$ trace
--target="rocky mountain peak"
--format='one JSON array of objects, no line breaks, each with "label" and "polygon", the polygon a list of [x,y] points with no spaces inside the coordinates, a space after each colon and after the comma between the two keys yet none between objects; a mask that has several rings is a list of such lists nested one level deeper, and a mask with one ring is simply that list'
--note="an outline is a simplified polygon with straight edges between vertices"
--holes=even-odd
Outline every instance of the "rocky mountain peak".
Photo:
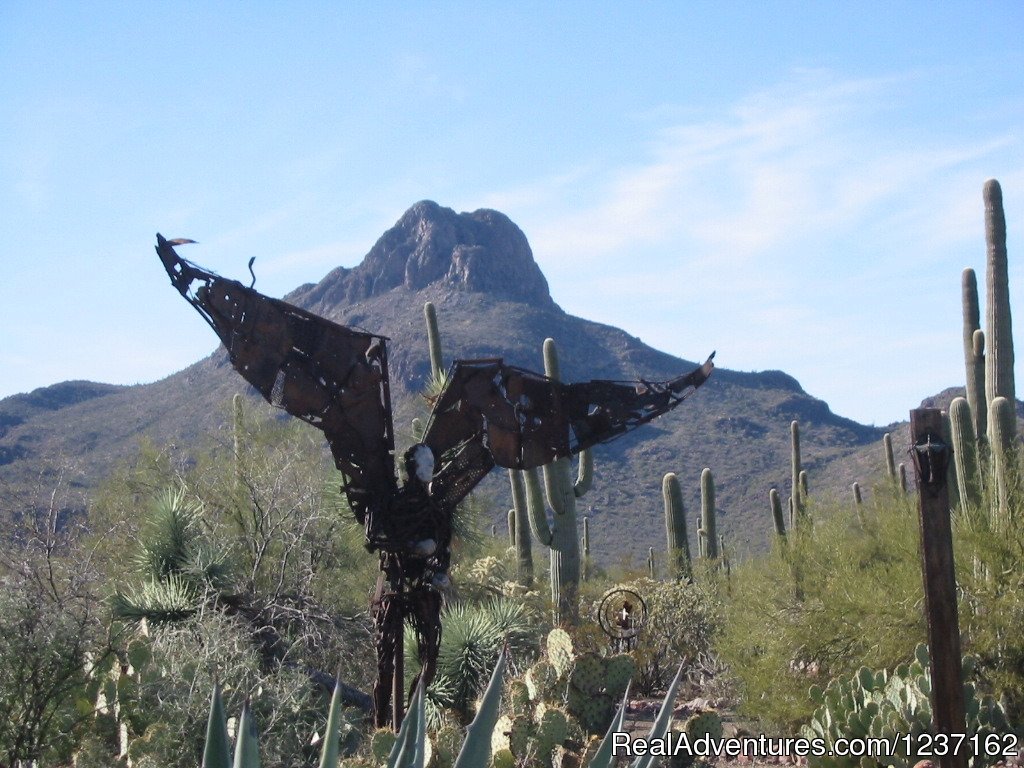
[{"label": "rocky mountain peak", "polygon": [[415,292],[435,283],[442,283],[457,290],[487,293],[499,298],[527,303],[536,306],[549,306],[553,304],[545,277],[536,263],[525,235],[507,216],[494,210],[482,209],[469,213],[457,213],[432,201],[420,201],[404,213],[397,223],[383,234],[358,266],[352,269],[338,268],[314,286],[302,289],[290,298],[304,305],[350,303],[383,294],[400,286]]}]

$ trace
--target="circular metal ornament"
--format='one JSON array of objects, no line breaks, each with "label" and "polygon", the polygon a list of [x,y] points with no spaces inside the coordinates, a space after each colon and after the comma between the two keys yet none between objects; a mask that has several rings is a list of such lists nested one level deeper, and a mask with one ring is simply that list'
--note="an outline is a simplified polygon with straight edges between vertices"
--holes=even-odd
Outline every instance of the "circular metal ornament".
[{"label": "circular metal ornament", "polygon": [[630,589],[618,588],[607,592],[598,607],[598,620],[602,630],[613,640],[628,640],[636,637],[647,620],[647,609],[645,601],[638,593]]}]

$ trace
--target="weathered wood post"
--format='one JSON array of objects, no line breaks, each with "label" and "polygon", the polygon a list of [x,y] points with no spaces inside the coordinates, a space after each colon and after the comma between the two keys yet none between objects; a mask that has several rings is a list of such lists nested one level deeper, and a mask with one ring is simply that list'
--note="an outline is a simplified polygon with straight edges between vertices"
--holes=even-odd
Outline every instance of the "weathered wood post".
[{"label": "weathered wood post", "polygon": [[[966,732],[966,722],[962,678],[962,662],[947,480],[947,474],[952,451],[943,439],[943,419],[939,409],[922,408],[911,411],[911,448],[918,481],[922,563],[927,626],[931,665],[933,727],[937,734],[962,734]],[[942,768],[967,768],[967,744],[962,744],[958,753],[941,758]]]}]

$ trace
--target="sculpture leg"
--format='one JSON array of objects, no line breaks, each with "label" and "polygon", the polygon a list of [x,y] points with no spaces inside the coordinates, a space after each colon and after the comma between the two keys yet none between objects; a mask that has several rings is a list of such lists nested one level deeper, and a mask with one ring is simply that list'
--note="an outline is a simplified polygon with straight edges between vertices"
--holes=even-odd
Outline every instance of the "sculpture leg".
[{"label": "sculpture leg", "polygon": [[377,664],[377,677],[373,689],[374,723],[377,728],[387,727],[391,716],[390,703],[394,673],[394,647],[387,629],[388,623],[388,614],[392,609],[392,599],[385,597],[378,606],[375,613]]},{"label": "sculpture leg", "polygon": [[419,659],[422,666],[409,691],[414,690],[421,677],[425,687],[429,687],[435,677],[442,629],[440,616],[442,604],[441,594],[437,590],[421,585],[411,594],[413,607],[412,618],[417,637]]},{"label": "sculpture leg", "polygon": [[394,696],[395,685],[400,692],[403,686],[400,674],[396,677],[396,658],[400,661],[403,617],[401,580],[392,578],[393,572],[382,559],[382,572],[379,577],[373,604],[377,661],[377,677],[373,691],[374,719],[376,728],[383,728],[390,724],[397,730],[403,708],[402,695]]}]

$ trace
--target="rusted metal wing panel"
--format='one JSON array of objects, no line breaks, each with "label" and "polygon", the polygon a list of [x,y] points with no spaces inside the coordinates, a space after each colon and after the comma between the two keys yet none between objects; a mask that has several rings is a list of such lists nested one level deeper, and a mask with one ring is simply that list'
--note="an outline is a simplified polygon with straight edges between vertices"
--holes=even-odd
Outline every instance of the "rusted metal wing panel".
[{"label": "rusted metal wing panel", "polygon": [[232,366],[272,404],[324,431],[336,464],[347,478],[346,489],[353,511],[361,522],[372,499],[392,495],[397,490],[392,458],[394,446],[387,381],[386,338],[350,329],[211,273],[179,258],[168,241],[159,237],[157,250],[175,286],[208,322],[226,347]]},{"label": "rusted metal wing panel", "polygon": [[448,373],[446,387],[435,403],[423,440],[440,460],[442,469],[434,485],[445,489],[446,502],[456,503],[495,465],[518,469],[538,467],[623,434],[675,408],[706,380],[713,370],[712,355],[706,363],[687,374],[667,382],[619,382],[598,380],[577,384],[565,384],[542,375],[504,364],[500,359],[455,361]]}]

